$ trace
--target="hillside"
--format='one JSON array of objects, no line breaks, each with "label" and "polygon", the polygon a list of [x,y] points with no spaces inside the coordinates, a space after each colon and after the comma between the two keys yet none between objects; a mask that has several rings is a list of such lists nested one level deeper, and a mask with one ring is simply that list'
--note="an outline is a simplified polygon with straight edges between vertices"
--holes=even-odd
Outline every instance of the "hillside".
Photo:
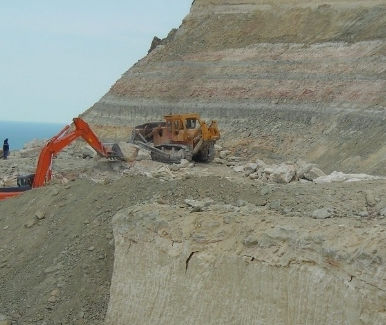
[{"label": "hillside", "polygon": [[[103,141],[128,141],[133,126],[157,119],[171,112],[199,112],[206,120],[216,119],[221,129],[221,138],[216,147],[216,160],[209,164],[168,165],[152,161],[138,148],[131,151],[136,156],[126,161],[97,160],[83,142],[72,145],[54,158],[55,180],[43,187],[31,190],[18,197],[0,202],[0,325],[35,325],[220,324],[309,325],[313,324],[386,325],[385,255],[386,251],[386,180],[382,176],[386,176],[384,140],[386,109],[386,5],[384,1],[246,0],[193,0],[190,12],[175,29],[143,58],[121,76],[105,95],[82,115]],[[8,160],[0,160],[0,186],[14,183],[17,175],[34,172],[40,147],[12,153]]]},{"label": "hillside", "polygon": [[214,1],[196,0],[178,30],[172,32],[157,48],[127,71],[96,104],[83,115],[94,125],[111,125],[112,129],[106,129],[106,135],[127,139],[130,127],[148,120],[158,120],[164,113],[187,111],[200,112],[204,117],[218,119],[225,136],[232,138],[248,138],[248,156],[265,159],[304,159],[318,164],[330,172],[337,170],[386,174],[384,142],[380,135],[386,133],[384,124],[386,103],[385,36],[386,5],[381,1],[256,1]]}]

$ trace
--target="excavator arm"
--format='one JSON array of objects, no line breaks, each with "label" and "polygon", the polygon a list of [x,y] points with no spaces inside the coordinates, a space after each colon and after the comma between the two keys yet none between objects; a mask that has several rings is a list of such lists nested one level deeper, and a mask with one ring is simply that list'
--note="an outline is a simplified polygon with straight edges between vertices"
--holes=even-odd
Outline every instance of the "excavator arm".
[{"label": "excavator arm", "polygon": [[55,136],[48,141],[41,151],[38,159],[38,163],[34,174],[19,176],[17,180],[17,186],[11,187],[0,187],[0,200],[17,196],[32,188],[44,186],[46,182],[52,178],[52,162],[54,157],[64,148],[80,137],[84,139],[97,153],[104,157],[111,159],[123,159],[123,155],[118,144],[106,143],[102,143],[84,120],[80,118],[74,118],[72,124],[65,127]]},{"label": "excavator arm", "polygon": [[[33,188],[42,186],[52,178],[52,160],[59,152],[78,138],[81,137],[95,150],[102,156],[111,159],[122,159],[122,154],[117,144],[103,144],[85,121],[80,118],[73,118],[73,125],[68,125],[48,142],[40,153],[32,185]],[[72,130],[69,129],[73,126]]]}]

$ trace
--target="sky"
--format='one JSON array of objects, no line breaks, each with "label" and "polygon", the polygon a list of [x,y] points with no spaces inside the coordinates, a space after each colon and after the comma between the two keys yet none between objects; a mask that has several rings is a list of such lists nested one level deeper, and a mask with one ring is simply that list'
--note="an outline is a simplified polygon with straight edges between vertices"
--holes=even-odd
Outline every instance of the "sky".
[{"label": "sky", "polygon": [[164,39],[172,28],[178,28],[185,16],[189,13],[192,0],[55,0],[0,0],[0,120],[63,123],[67,124],[98,101],[122,75],[126,71],[147,54],[154,36]]}]

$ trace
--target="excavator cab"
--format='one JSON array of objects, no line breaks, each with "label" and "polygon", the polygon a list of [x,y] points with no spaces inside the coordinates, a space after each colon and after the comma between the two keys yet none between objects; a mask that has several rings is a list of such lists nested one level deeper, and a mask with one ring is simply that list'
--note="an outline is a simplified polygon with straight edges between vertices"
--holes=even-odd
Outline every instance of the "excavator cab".
[{"label": "excavator cab", "polygon": [[27,175],[19,176],[17,179],[17,183],[18,187],[27,187],[31,188],[34,180],[35,174],[31,174]]},{"label": "excavator cab", "polygon": [[0,187],[0,199],[3,199],[17,196],[25,191],[30,190],[32,187],[33,182],[35,174],[28,174],[30,175],[20,176],[17,179],[17,186],[13,187]]}]

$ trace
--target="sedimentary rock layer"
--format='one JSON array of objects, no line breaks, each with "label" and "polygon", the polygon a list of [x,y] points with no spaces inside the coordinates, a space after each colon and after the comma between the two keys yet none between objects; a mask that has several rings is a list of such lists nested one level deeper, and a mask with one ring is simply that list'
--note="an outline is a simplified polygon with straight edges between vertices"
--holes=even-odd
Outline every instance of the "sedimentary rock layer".
[{"label": "sedimentary rock layer", "polygon": [[360,171],[385,174],[383,140],[378,136],[385,133],[386,83],[386,45],[385,41],[386,7],[383,1],[330,1],[326,3],[318,1],[256,1],[219,1],[195,0],[189,13],[182,22],[181,26],[152,51],[127,71],[95,105],[85,112],[85,117],[108,137],[127,139],[132,126],[146,121],[162,119],[163,114],[173,112],[199,112],[206,118],[216,118],[224,130],[231,130],[228,138],[240,137],[240,129],[258,141],[266,136],[275,140],[275,147],[257,147],[259,154],[264,151],[266,155],[259,158],[282,155],[282,159],[296,159],[300,157],[317,163],[327,170]]},{"label": "sedimentary rock layer", "polygon": [[385,248],[385,234],[381,228],[354,219],[316,220],[308,218],[291,218],[291,224],[286,218],[264,208],[248,205],[238,208],[225,205],[212,205],[204,212],[191,213],[185,208],[164,206],[155,204],[122,210],[113,219],[115,243],[115,260],[110,299],[106,324],[267,324],[384,324],[386,320],[384,309],[386,301],[384,278],[385,270],[382,252]]}]

